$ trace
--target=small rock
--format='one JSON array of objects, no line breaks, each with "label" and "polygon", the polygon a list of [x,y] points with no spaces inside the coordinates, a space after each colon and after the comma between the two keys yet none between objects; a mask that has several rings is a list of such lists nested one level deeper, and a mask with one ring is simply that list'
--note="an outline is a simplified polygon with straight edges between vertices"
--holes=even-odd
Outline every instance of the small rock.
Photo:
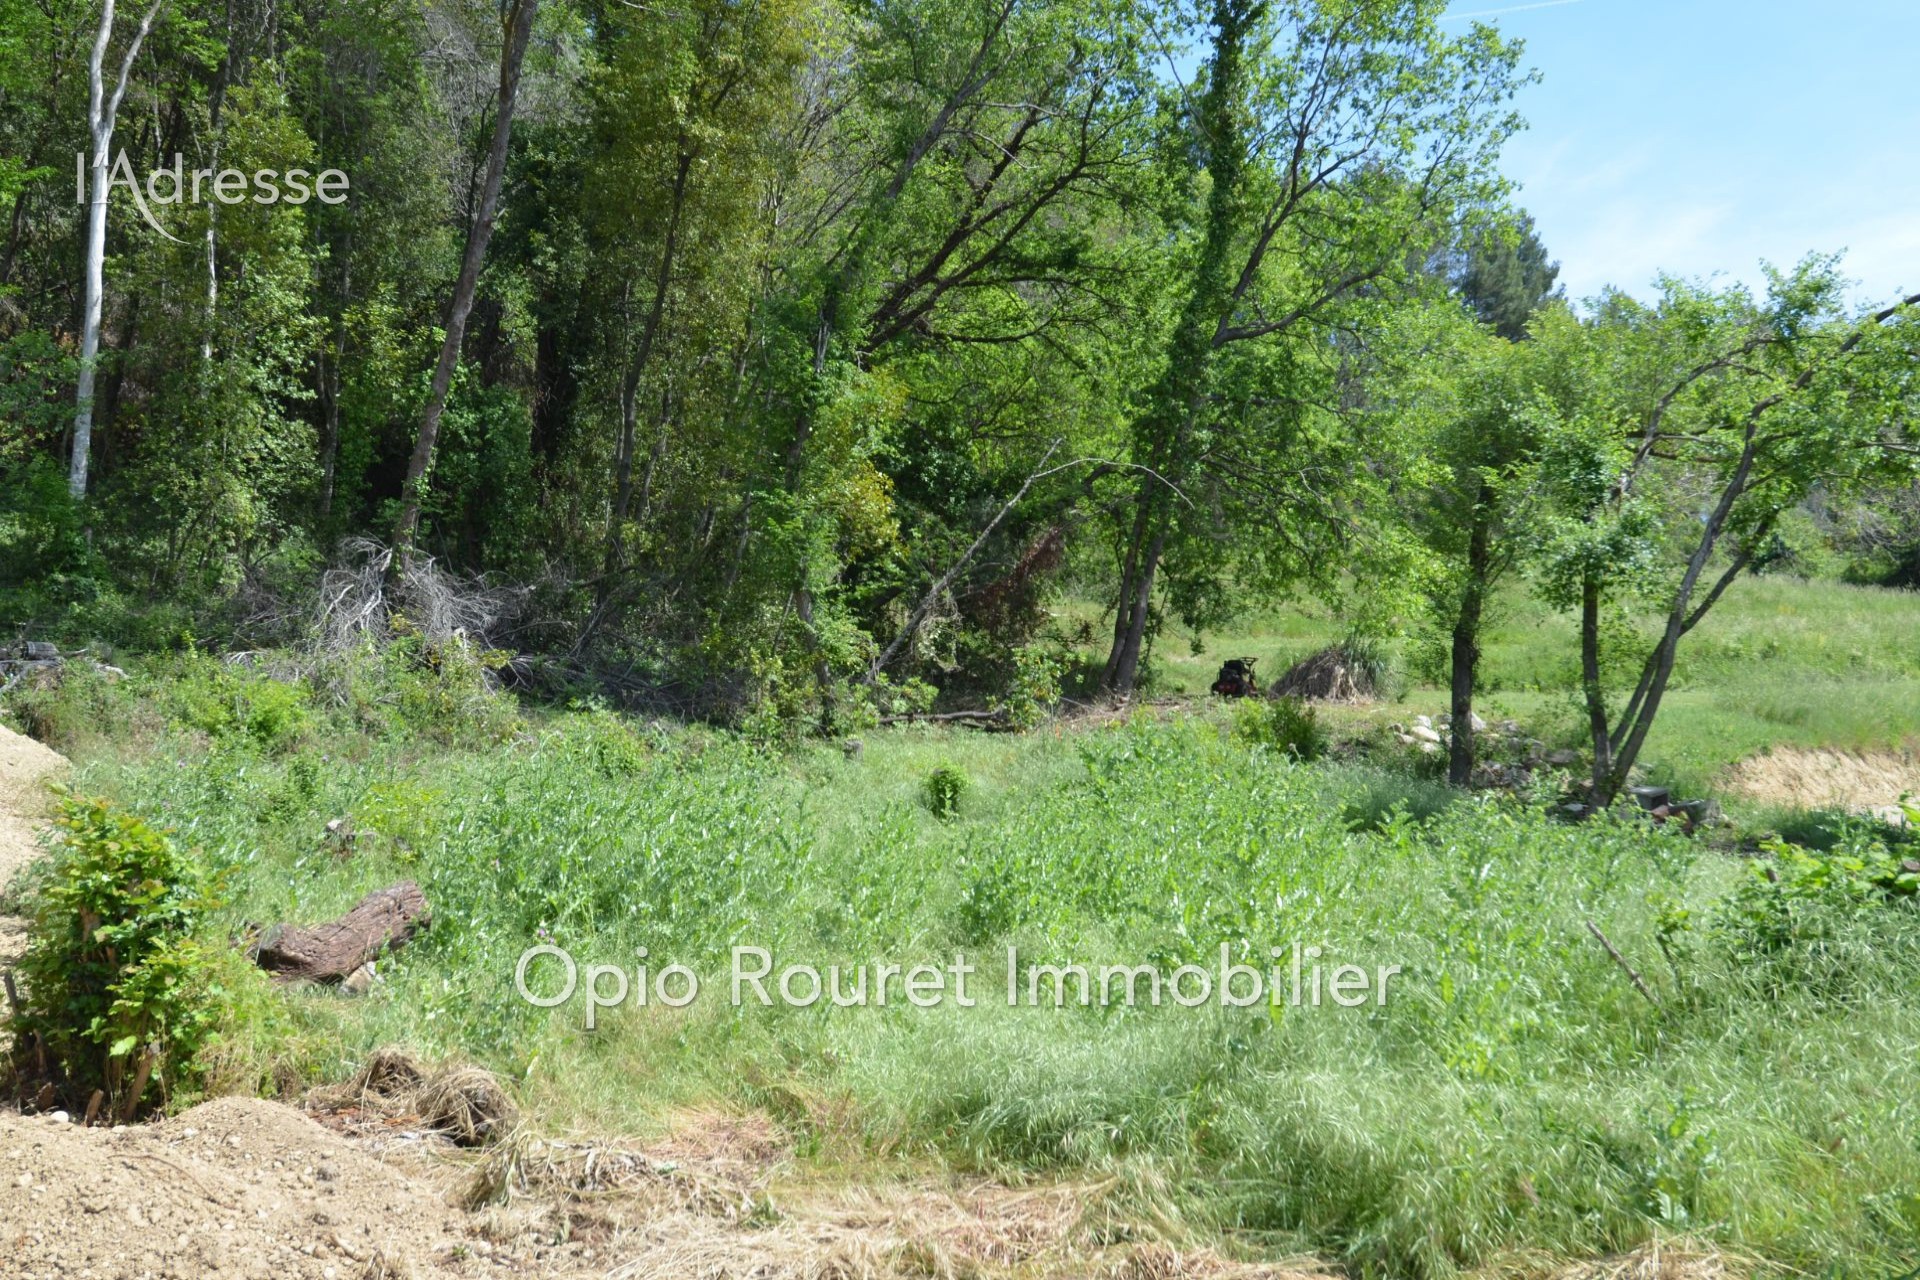
[{"label": "small rock", "polygon": [[51,1123],[58,1125],[64,1125],[70,1123],[71,1119],[69,1113],[64,1110],[54,1110],[48,1117]]},{"label": "small rock", "polygon": [[1440,734],[1429,725],[1417,723],[1410,732],[1412,736],[1430,745],[1437,745],[1441,740]]},{"label": "small rock", "polygon": [[366,994],[371,988],[375,980],[375,974],[371,961],[356,969],[342,981],[341,986],[344,993],[357,996]]},{"label": "small rock", "polygon": [[1566,767],[1574,765],[1577,761],[1577,753],[1571,750],[1562,749],[1550,752],[1544,757],[1547,764],[1558,767]]}]

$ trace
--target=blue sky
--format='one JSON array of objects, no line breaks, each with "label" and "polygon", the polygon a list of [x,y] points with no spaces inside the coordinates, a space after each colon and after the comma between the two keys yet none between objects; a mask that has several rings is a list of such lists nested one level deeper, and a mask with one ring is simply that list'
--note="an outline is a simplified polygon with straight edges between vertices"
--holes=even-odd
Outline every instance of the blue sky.
[{"label": "blue sky", "polygon": [[1645,296],[1659,271],[1761,282],[1760,259],[1788,267],[1809,251],[1848,249],[1843,268],[1860,282],[1859,301],[1920,289],[1920,76],[1920,0],[1573,0],[1503,12],[1526,0],[1456,0],[1444,22],[1460,28],[1473,13],[1526,42],[1525,62],[1544,74],[1516,103],[1532,127],[1509,145],[1505,170],[1523,185],[1515,200],[1531,212],[1571,298],[1584,299],[1610,283]]}]

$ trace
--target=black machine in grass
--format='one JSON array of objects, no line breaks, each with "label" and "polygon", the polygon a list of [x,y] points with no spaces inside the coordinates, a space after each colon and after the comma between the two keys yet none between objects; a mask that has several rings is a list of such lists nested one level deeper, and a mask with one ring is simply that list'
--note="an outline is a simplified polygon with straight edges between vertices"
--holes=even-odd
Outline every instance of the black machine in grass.
[{"label": "black machine in grass", "polygon": [[1212,693],[1222,697],[1244,697],[1257,696],[1260,691],[1253,670],[1256,659],[1252,657],[1230,658],[1222,664],[1216,679],[1210,687]]}]

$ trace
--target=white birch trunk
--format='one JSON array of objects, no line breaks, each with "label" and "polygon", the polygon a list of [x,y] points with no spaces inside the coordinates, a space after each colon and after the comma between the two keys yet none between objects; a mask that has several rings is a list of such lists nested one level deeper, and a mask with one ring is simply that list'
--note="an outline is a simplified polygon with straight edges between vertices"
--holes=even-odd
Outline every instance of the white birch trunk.
[{"label": "white birch trunk", "polygon": [[115,121],[132,65],[165,0],[153,0],[126,49],[112,94],[105,92],[104,65],[114,26],[115,0],[104,0],[99,26],[89,60],[89,90],[88,125],[91,148],[85,256],[81,356],[76,395],[76,410],[69,478],[70,492],[75,499],[84,498],[87,489],[95,388],[103,309],[103,272],[111,149]]}]

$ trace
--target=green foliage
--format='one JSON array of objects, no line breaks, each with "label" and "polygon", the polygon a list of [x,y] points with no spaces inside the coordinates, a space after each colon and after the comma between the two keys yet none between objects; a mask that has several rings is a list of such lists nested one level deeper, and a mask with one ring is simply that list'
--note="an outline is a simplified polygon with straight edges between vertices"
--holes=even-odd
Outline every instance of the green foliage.
[{"label": "green foliage", "polygon": [[[1835,1256],[1897,1260],[1905,1220],[1858,1206],[1897,1203],[1920,1169],[1888,1080],[1906,1069],[1920,1040],[1920,1004],[1897,956],[1920,940],[1913,900],[1882,894],[1821,917],[1819,934],[1753,960],[1725,929],[1747,873],[1718,850],[1633,819],[1568,824],[1520,802],[1448,792],[1377,764],[1286,765],[1223,737],[1213,720],[1180,716],[1050,734],[950,735],[917,727],[870,734],[857,762],[824,745],[773,757],[726,733],[641,730],[591,707],[541,718],[512,744],[435,751],[404,735],[323,740],[325,767],[171,738],[157,754],[89,765],[87,777],[169,815],[233,883],[217,921],[326,918],[407,866],[451,928],[418,939],[368,1001],[303,998],[290,1006],[299,1029],[337,1061],[398,1038],[431,1053],[462,1052],[528,1082],[529,1105],[553,1126],[643,1124],[681,1105],[765,1106],[767,1096],[835,1097],[837,1140],[915,1147],[975,1166],[1109,1171],[1150,1187],[1197,1232],[1252,1228],[1380,1273],[1439,1278],[1529,1248],[1577,1256],[1630,1247],[1663,1226],[1801,1268]],[[1323,963],[1405,964],[1385,1009],[1028,1010],[1003,1007],[995,960],[1011,942],[1026,962],[1215,964],[1223,941],[1253,962],[1296,941],[1324,948]],[[974,959],[980,1008],[888,1012],[731,1009],[724,996],[728,948],[748,938],[786,963]],[[588,1045],[574,1010],[531,1010],[510,991],[515,957],[545,937],[587,962],[630,963],[638,946],[701,972],[703,1000],[673,1019],[608,1014]],[[316,834],[340,815],[410,833],[340,859]],[[965,770],[965,822],[935,819],[924,786],[937,765]],[[1662,1010],[1640,997],[1585,930],[1599,923],[1660,996]],[[266,1024],[228,1047],[232,1060],[259,1064],[283,1044]],[[1845,1165],[1777,1157],[1838,1142],[1853,1154]],[[1782,1074],[1782,1056],[1820,1069]]]},{"label": "green foliage", "polygon": [[1013,673],[1005,691],[994,700],[994,708],[1005,711],[1009,726],[1021,730],[1032,729],[1047,719],[1058,704],[1061,694],[1062,658],[1056,650],[1038,645],[1027,645],[1013,651]]},{"label": "green foliage", "polygon": [[1240,740],[1304,761],[1317,760],[1325,754],[1329,743],[1329,736],[1312,705],[1297,697],[1244,698],[1234,710],[1234,733]]},{"label": "green foliage", "polygon": [[1719,927],[1737,957],[1786,969],[1779,980],[1806,979],[1831,967],[1829,960],[1868,962],[1870,951],[1832,957],[1833,944],[1849,936],[1853,925],[1878,918],[1904,901],[1910,909],[1920,892],[1920,872],[1910,854],[1890,849],[1884,841],[1857,821],[1846,825],[1838,842],[1827,850],[1808,849],[1776,839],[1763,846],[1771,858],[1751,864],[1749,876],[1727,902]]},{"label": "green foliage", "polygon": [[284,752],[293,749],[309,734],[315,723],[308,690],[296,680],[285,680],[219,660],[190,649],[157,665],[156,675],[161,705],[172,721],[218,739],[243,738],[267,751]]},{"label": "green foliage", "polygon": [[1834,547],[1825,530],[1821,529],[1807,511],[1796,508],[1782,513],[1752,557],[1752,568],[1755,573],[1789,574],[1807,578],[1838,578],[1843,570],[1843,557]]},{"label": "green foliage", "polygon": [[58,467],[40,460],[26,460],[9,467],[0,462],[0,532],[0,588],[29,583],[52,604],[66,604],[94,596],[105,567],[87,545],[82,508],[69,496],[65,477]]},{"label": "green foliage", "polygon": [[511,655],[483,648],[456,634],[439,641],[430,639],[402,613],[391,616],[386,637],[317,660],[307,678],[320,700],[340,709],[356,726],[373,733],[417,737],[452,746],[499,742],[513,734],[521,724],[516,701],[498,687],[495,675]]},{"label": "green foliage", "polygon": [[1460,798],[1460,791],[1439,781],[1410,774],[1404,770],[1362,767],[1349,770],[1346,776],[1352,780],[1342,789],[1341,808],[1343,817],[1356,830],[1383,831],[1402,819],[1423,822],[1444,811]]},{"label": "green foliage", "polygon": [[225,942],[202,940],[204,918],[221,905],[194,857],[166,835],[102,800],[72,798],[64,801],[57,823],[59,834],[31,899],[33,921],[29,949],[21,965],[29,1005],[22,1029],[38,1037],[70,1103],[81,1104],[95,1088],[104,1089],[115,1114],[130,1115],[154,1092],[163,1103],[184,1097],[206,1082],[215,1041],[232,1022],[235,989],[265,982],[262,974],[234,958]]},{"label": "green foliage", "polygon": [[1449,277],[1460,296],[1481,323],[1509,342],[1524,339],[1529,321],[1542,306],[1561,297],[1563,291],[1554,287],[1560,264],[1550,261],[1530,216],[1522,210],[1509,220],[1472,228],[1447,262]]},{"label": "green foliage", "polygon": [[934,816],[943,820],[951,819],[958,816],[962,800],[970,786],[970,780],[963,770],[953,764],[944,764],[931,771],[924,783],[924,795],[927,806]]}]

